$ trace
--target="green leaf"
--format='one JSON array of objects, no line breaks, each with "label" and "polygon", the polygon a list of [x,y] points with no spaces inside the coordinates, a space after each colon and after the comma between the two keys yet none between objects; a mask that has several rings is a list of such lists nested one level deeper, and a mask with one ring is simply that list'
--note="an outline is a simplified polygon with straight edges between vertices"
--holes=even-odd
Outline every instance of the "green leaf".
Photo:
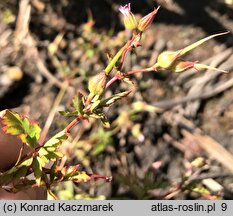
[{"label": "green leaf", "polygon": [[5,114],[2,119],[2,122],[4,126],[3,129],[5,133],[17,136],[21,139],[22,142],[27,144],[30,148],[34,148],[37,146],[37,142],[40,136],[41,129],[38,124],[35,123],[31,124],[27,118],[21,116],[17,113],[9,110],[6,110]]},{"label": "green leaf", "polygon": [[48,151],[45,149],[47,148],[41,147],[38,152],[38,153],[40,157],[44,156],[48,154]]},{"label": "green leaf", "polygon": [[104,115],[102,115],[100,119],[102,124],[105,128],[110,128],[110,124],[108,118]]},{"label": "green leaf", "polygon": [[88,116],[95,119],[100,119],[101,117],[99,113],[89,113]]},{"label": "green leaf", "polygon": [[43,159],[47,157],[44,156],[40,157],[38,155],[37,159],[41,167],[45,167],[45,166],[49,161],[47,159]]},{"label": "green leaf", "polygon": [[83,102],[82,100],[83,96],[79,91],[78,94],[74,97],[72,101],[72,105],[75,110],[73,111],[59,111],[60,114],[67,117],[71,117],[81,115],[85,114],[84,113],[83,111],[84,107]]},{"label": "green leaf", "polygon": [[46,147],[46,150],[49,152],[53,152],[58,148],[56,146],[52,146],[50,147]]},{"label": "green leaf", "polygon": [[83,172],[78,172],[74,173],[72,177],[69,177],[69,180],[73,180],[71,181],[78,183],[82,182],[86,182],[90,180],[91,178],[90,176],[85,173],[87,172],[81,171]]},{"label": "green leaf", "polygon": [[[43,156],[40,156],[40,158],[41,162],[39,163],[44,164],[42,163],[46,164],[50,161],[49,160],[46,156],[41,155]],[[43,166],[44,168],[44,165]]]},{"label": "green leaf", "polygon": [[73,103],[73,107],[74,107],[76,112],[80,115],[83,115],[84,111],[83,113],[84,105],[83,107],[82,97],[81,93],[78,93],[78,95],[74,97],[72,101]]},{"label": "green leaf", "polygon": [[100,107],[107,107],[111,105],[117,101],[118,100],[122,99],[122,98],[127,96],[131,91],[126,91],[113,95],[110,97],[104,100],[102,100],[99,106]]},{"label": "green leaf", "polygon": [[34,173],[34,177],[35,175],[37,185],[40,186],[41,182],[42,168],[42,164],[39,162],[41,162],[39,158],[37,157],[36,156],[33,160],[32,164],[32,168]]},{"label": "green leaf", "polygon": [[3,185],[8,185],[11,181],[12,183],[13,178],[14,178],[13,174],[3,173],[4,174],[0,174],[0,186]]},{"label": "green leaf", "polygon": [[52,167],[50,169],[50,175],[49,175],[51,183],[53,182],[56,176],[56,163],[53,163]]},{"label": "green leaf", "polygon": [[0,175],[0,185],[7,184],[9,184],[12,180],[16,180],[22,177],[25,177],[27,173],[28,168],[31,166],[33,159],[34,158],[30,158],[24,161],[20,164],[16,166],[13,167]]},{"label": "green leaf", "polygon": [[95,100],[92,104],[90,110],[93,111],[98,107],[101,101],[99,100]]},{"label": "green leaf", "polygon": [[32,163],[33,162],[33,158],[30,158],[24,161],[20,164],[16,167],[26,166],[29,167]]},{"label": "green leaf", "polygon": [[50,160],[54,161],[58,159],[59,158],[63,157],[63,154],[60,152],[49,152],[47,156],[46,154],[46,158],[48,158]]},{"label": "green leaf", "polygon": [[63,157],[64,156],[62,152],[59,152],[57,151],[52,153],[54,154],[59,158]]},{"label": "green leaf", "polygon": [[107,117],[103,112],[99,111],[95,111],[95,112],[89,114],[89,118],[90,117],[97,119],[100,119],[102,123],[103,126],[107,128],[111,127],[110,126],[110,125],[109,121]]},{"label": "green leaf", "polygon": [[63,116],[67,117],[71,117],[80,115],[80,113],[76,111],[75,112],[63,111],[59,111],[59,113]]},{"label": "green leaf", "polygon": [[22,177],[26,177],[27,172],[29,167],[25,166],[23,166],[19,168],[14,174],[14,180],[17,180],[21,178]]},{"label": "green leaf", "polygon": [[125,77],[121,80],[123,81],[130,85],[135,86],[137,85],[132,81],[132,80],[127,77]]},{"label": "green leaf", "polygon": [[61,152],[57,151],[57,148],[61,145],[63,141],[67,139],[68,137],[65,130],[63,130],[57,134],[45,143],[45,145],[39,149],[38,154],[40,155],[37,158],[42,167],[51,160],[54,161],[58,159],[59,158],[63,157],[63,155]]},{"label": "green leaf", "polygon": [[44,147],[52,147],[54,146],[59,147],[59,146],[62,142],[68,138],[66,131],[67,130],[63,130],[61,131],[54,136],[45,143]]}]

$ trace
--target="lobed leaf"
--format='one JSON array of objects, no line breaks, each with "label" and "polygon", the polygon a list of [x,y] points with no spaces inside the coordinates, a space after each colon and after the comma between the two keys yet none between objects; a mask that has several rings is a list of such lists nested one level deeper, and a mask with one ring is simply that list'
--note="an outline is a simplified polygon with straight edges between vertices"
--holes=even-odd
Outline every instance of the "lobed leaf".
[{"label": "lobed leaf", "polygon": [[6,185],[13,181],[14,180],[16,180],[22,177],[25,177],[27,173],[28,169],[31,165],[33,161],[33,158],[29,158],[18,165],[13,167],[7,171],[1,174],[0,175],[0,185]]},{"label": "lobed leaf", "polygon": [[34,173],[34,177],[35,175],[37,185],[40,186],[41,184],[42,169],[42,165],[44,165],[44,164],[40,159],[39,157],[35,157],[33,160],[32,164],[32,168]]},{"label": "lobed leaf", "polygon": [[[43,167],[50,161],[55,161],[60,158],[63,157],[63,154],[57,150],[64,140],[66,140],[68,137],[65,130],[62,131],[58,133],[45,143],[44,146],[39,149],[38,154],[39,155],[36,160],[38,161],[33,161],[33,163],[34,167],[39,166],[39,170],[36,167],[34,171],[35,172],[37,172],[37,178],[35,173],[36,181],[37,179],[37,184],[40,184],[40,179],[42,167]],[[38,164],[39,162],[39,165]]]},{"label": "lobed leaf", "polygon": [[35,123],[31,124],[27,118],[21,116],[17,113],[9,110],[6,110],[4,115],[2,118],[3,127],[3,131],[8,134],[14,135],[19,137],[22,142],[27,144],[30,148],[34,148],[37,146],[37,142],[40,136],[41,129],[38,124]]},{"label": "lobed leaf", "polygon": [[125,92],[121,92],[117,94],[113,95],[110,97],[104,100],[102,100],[99,106],[100,107],[107,107],[111,105],[117,101],[125,97],[130,94],[131,91],[123,91]]},{"label": "lobed leaf", "polygon": [[67,130],[63,130],[61,131],[55,135],[44,144],[44,147],[55,147],[53,146],[59,147],[62,142],[65,141],[68,137],[66,131]]},{"label": "lobed leaf", "polygon": [[48,160],[55,161],[59,158],[60,158],[64,156],[61,152],[47,152],[49,153],[45,156]]},{"label": "lobed leaf", "polygon": [[76,172],[73,176],[68,179],[71,180],[76,183],[85,182],[89,181],[91,178],[86,172],[82,171],[83,172]]},{"label": "lobed leaf", "polygon": [[79,94],[73,98],[72,103],[72,104],[75,109],[75,110],[78,114],[79,115],[83,115],[84,111],[83,113],[84,105],[83,107],[82,97],[81,93],[77,93]]},{"label": "lobed leaf", "polygon": [[89,114],[89,118],[90,117],[97,119],[100,119],[102,123],[103,126],[107,128],[110,128],[110,124],[108,119],[107,117],[103,112],[99,111],[95,111],[95,112]]}]

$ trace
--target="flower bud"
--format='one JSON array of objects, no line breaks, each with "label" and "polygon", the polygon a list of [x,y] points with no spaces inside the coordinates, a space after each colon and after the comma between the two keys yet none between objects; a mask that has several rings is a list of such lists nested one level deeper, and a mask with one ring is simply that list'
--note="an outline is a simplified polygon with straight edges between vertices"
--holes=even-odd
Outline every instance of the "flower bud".
[{"label": "flower bud", "polygon": [[138,23],[134,15],[131,11],[130,3],[128,4],[124,5],[126,6],[122,6],[119,8],[120,12],[124,15],[124,24],[126,29],[131,30],[136,29],[138,25]]},{"label": "flower bud", "polygon": [[147,15],[140,19],[139,23],[137,29],[138,27],[138,30],[143,32],[144,31],[150,26],[153,21],[154,18],[158,11],[160,7],[161,6],[157,7],[158,8],[153,10],[155,11],[153,11]]},{"label": "flower bud", "polygon": [[88,84],[88,88],[91,94],[96,95],[97,95],[101,96],[103,93],[105,89],[107,81],[107,75],[103,71],[91,78]]}]

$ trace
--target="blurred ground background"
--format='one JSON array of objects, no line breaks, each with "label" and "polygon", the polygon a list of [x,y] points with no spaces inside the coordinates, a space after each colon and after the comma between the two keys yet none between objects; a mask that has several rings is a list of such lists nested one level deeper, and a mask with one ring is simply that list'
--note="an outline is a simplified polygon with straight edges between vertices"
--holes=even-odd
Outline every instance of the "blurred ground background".
[{"label": "blurred ground background", "polygon": [[[232,35],[233,29],[233,2],[224,0],[144,0],[131,2],[133,12],[139,17],[151,12],[154,7],[162,5],[151,28],[146,31],[141,47],[133,54],[127,58],[124,70],[127,71],[133,68],[149,67],[155,63],[157,55],[167,49],[176,50],[214,33],[230,31],[228,35],[214,39],[199,47],[186,56],[188,60],[204,62],[209,65],[230,71],[227,75],[213,71],[200,71],[190,70],[181,74],[162,72],[139,74],[131,78],[137,87],[128,86],[124,83],[117,82],[107,91],[106,96],[131,88],[132,92],[129,97],[109,108],[107,114],[112,124],[110,129],[104,129],[98,121],[86,122],[77,126],[72,134],[72,138],[63,147],[67,157],[62,162],[68,164],[81,164],[80,168],[90,172],[114,176],[111,183],[101,180],[79,185],[68,182],[53,189],[60,199],[205,199],[233,199],[233,193],[233,77],[232,73],[233,65]],[[108,55],[114,55],[129,37],[129,33],[125,33],[118,7],[130,1],[97,0],[30,0],[0,0],[0,110],[8,108],[14,109],[36,121],[43,127],[50,112],[63,81],[69,79],[71,84],[56,110],[64,110],[70,106],[73,95],[79,91],[85,91],[89,77],[101,71],[106,65]],[[57,113],[49,132],[50,136],[60,130],[69,123],[70,119],[62,117]]]}]

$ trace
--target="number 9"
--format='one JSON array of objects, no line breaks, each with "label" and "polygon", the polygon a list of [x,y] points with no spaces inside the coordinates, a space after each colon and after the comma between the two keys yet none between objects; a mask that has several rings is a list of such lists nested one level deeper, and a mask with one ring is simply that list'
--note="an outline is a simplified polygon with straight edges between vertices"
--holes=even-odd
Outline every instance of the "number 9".
[{"label": "number 9", "polygon": [[222,211],[226,211],[227,209],[227,204],[226,203],[222,203],[221,205]]}]

